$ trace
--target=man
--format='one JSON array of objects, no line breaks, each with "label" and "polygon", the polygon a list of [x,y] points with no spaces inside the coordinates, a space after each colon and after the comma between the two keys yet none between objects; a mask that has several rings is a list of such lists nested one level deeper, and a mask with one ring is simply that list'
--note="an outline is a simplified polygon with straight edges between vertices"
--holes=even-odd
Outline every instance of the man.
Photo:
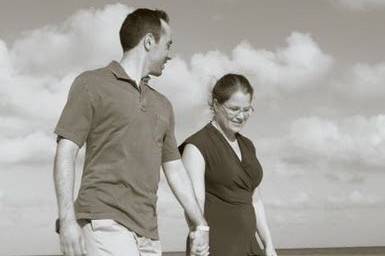
[{"label": "man", "polygon": [[[197,228],[189,234],[192,239],[193,255],[208,255],[208,227],[196,200],[192,187],[179,155],[174,134],[174,118],[171,104],[165,97],[150,87],[144,82],[149,75],[160,76],[166,62],[170,59],[169,52],[171,45],[171,31],[166,13],[160,10],[138,9],[126,17],[120,31],[120,39],[123,49],[123,56],[120,63],[114,61],[104,68],[85,72],[76,78],[70,90],[67,102],[55,130],[58,137],[58,141],[54,167],[54,178],[59,211],[61,249],[65,255],[112,255],[116,256],[161,255],[156,216],[156,194],[160,175],[159,169],[162,164],[167,181],[190,219]],[[75,163],[78,151],[86,142],[86,155],[80,190],[75,203],[73,203],[73,186]]]}]

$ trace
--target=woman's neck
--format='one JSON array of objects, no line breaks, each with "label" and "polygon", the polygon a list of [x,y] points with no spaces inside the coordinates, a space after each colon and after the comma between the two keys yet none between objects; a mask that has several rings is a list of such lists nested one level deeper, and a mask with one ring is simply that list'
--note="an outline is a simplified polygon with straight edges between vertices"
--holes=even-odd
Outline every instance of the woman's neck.
[{"label": "woman's neck", "polygon": [[221,132],[229,142],[236,142],[236,134],[234,132],[227,130],[229,129],[224,129],[214,118],[211,122],[213,126]]}]

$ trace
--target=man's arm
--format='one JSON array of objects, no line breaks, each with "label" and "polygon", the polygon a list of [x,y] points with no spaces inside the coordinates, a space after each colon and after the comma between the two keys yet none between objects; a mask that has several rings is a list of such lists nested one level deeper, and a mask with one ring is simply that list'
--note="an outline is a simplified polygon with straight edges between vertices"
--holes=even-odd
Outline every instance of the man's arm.
[{"label": "man's arm", "polygon": [[195,226],[202,225],[207,225],[207,223],[203,216],[202,212],[198,204],[192,185],[190,178],[188,176],[183,164],[181,160],[176,160],[163,163],[163,169],[168,182],[174,194],[184,209],[189,218]]},{"label": "man's arm", "polygon": [[[207,226],[207,222],[204,218],[194,193],[192,184],[181,160],[179,159],[177,160],[171,161],[163,163],[163,169],[167,180],[173,192],[177,199],[184,209],[188,217],[196,227],[199,226]],[[197,230],[193,233],[192,238],[198,240],[196,250],[192,248],[192,252],[196,251],[195,252],[199,255],[208,255],[208,231]]]},{"label": "man's arm", "polygon": [[54,165],[54,181],[58,205],[60,226],[60,239],[61,249],[64,255],[83,255],[86,253],[84,240],[83,238],[82,231],[76,220],[75,212],[74,210],[73,195],[75,171],[75,161],[80,147],[75,143],[66,139],[62,139],[58,142]]}]

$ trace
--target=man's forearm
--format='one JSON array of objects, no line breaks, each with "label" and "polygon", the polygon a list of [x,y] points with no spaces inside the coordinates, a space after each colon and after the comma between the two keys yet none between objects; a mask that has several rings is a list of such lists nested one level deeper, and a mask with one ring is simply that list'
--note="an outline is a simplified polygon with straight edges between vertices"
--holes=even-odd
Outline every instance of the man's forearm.
[{"label": "man's forearm", "polygon": [[57,200],[59,213],[59,218],[61,223],[71,222],[76,220],[73,201],[74,176],[75,168],[75,164],[74,164],[77,152],[70,152],[62,147],[58,147],[57,152],[55,157],[54,168],[54,181]]},{"label": "man's forearm", "polygon": [[198,204],[197,200],[195,196],[191,182],[184,168],[181,170],[165,172],[167,180],[174,194],[184,209],[187,215],[194,225],[207,225],[207,223],[203,216],[202,212]]}]

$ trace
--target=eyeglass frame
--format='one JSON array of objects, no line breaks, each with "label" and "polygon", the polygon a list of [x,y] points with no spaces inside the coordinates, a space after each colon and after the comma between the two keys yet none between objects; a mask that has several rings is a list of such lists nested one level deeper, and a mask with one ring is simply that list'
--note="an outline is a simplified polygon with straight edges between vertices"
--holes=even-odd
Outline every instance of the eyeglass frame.
[{"label": "eyeglass frame", "polygon": [[[222,106],[226,112],[226,113],[231,114],[231,117],[235,117],[239,115],[241,113],[245,114],[249,116],[255,111],[254,107],[251,105],[250,105],[247,107],[243,108],[239,108],[239,110],[236,110],[232,109],[224,104],[220,104],[220,106]],[[248,108],[247,110],[243,110],[246,108]]]}]

